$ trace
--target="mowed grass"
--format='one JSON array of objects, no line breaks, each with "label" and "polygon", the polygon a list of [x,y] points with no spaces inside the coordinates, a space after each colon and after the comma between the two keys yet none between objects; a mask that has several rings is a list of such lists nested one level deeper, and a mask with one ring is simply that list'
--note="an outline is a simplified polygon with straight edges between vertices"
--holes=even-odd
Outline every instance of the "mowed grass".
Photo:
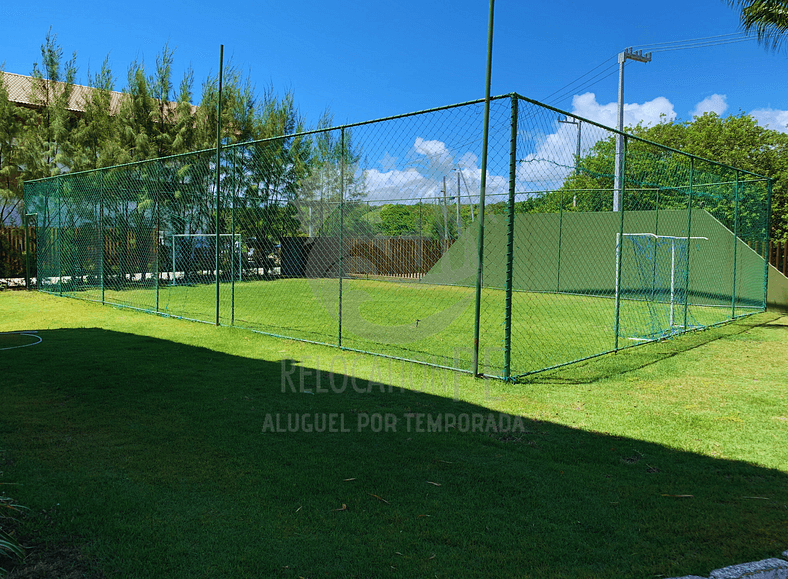
[{"label": "mowed grass", "polygon": [[[511,384],[222,327],[216,327],[40,294],[0,292],[0,331],[36,330],[41,344],[1,351],[0,480],[17,501],[31,508],[21,531],[53,542],[74,541],[106,576],[175,578],[188,577],[480,577],[631,578],[704,575],[721,566],[778,555],[788,547],[788,421],[786,406],[788,318],[766,313],[705,331],[607,356]],[[518,417],[523,427],[503,432],[490,427],[490,416],[497,428]]]},{"label": "mowed grass", "polygon": [[[472,370],[475,301],[474,288],[345,278],[342,283],[341,347],[467,370]],[[521,375],[615,350],[615,299],[565,294],[514,292],[511,309],[511,375]],[[337,279],[277,279],[219,284],[219,315],[221,324],[247,328],[279,336],[339,346],[339,307],[340,285]],[[106,302],[214,324],[216,317],[216,285],[206,284],[162,286],[157,297],[155,288],[104,291]],[[483,372],[493,376],[502,376],[504,371],[505,319],[505,291],[486,288],[482,293],[480,323],[480,356]],[[653,314],[664,328],[669,327],[669,305],[622,300],[619,347],[634,345],[638,338],[650,334]],[[687,314],[690,325],[713,325],[731,317],[731,308],[691,306]],[[94,289],[70,294],[77,297],[100,301],[101,293]],[[683,324],[684,309],[676,305],[674,315],[676,324]],[[739,308],[737,315],[749,312]]]}]

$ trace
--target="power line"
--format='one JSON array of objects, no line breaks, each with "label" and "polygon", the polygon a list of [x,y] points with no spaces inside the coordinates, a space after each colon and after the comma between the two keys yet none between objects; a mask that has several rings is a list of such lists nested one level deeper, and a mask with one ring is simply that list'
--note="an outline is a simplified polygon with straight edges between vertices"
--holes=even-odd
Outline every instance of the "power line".
[{"label": "power line", "polygon": [[[751,41],[755,38],[743,32],[735,32],[718,35],[681,40],[648,44],[636,46],[638,50],[647,50],[651,52],[663,52],[712,47]],[[605,65],[611,60],[618,56],[614,55],[582,75],[543,98],[542,102],[549,104],[559,103],[569,97],[588,89],[616,73],[617,64],[613,64],[585,81],[583,79]]]},{"label": "power line", "polygon": [[662,49],[659,47],[670,47],[674,45],[681,45],[691,43],[704,43],[725,42],[738,39],[745,40],[752,39],[745,32],[734,32],[720,35],[673,41],[640,45],[638,45],[638,49],[647,49],[652,51]]},{"label": "power line", "polygon": [[670,51],[703,48],[746,42],[754,40],[754,38],[750,37],[749,38],[733,39],[728,41],[722,42],[701,43],[691,44],[692,45],[677,46],[672,48],[652,49],[652,52],[665,52]]},{"label": "power line", "polygon": [[544,102],[548,99],[570,87],[599,68],[605,65],[611,60],[615,59],[617,55],[613,55],[595,67],[574,80],[553,92],[542,99]]},{"label": "power line", "polygon": [[[617,73],[618,64],[612,64],[602,71],[584,83],[574,88],[564,91],[546,104],[553,104],[558,103],[575,94],[578,94]],[[566,86],[571,86],[572,84]],[[558,93],[553,93],[554,95]]]}]

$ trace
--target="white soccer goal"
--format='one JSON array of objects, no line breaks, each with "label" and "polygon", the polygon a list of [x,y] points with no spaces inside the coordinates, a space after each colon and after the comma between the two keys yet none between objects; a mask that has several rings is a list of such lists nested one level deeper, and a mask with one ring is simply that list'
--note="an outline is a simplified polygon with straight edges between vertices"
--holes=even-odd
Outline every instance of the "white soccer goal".
[{"label": "white soccer goal", "polygon": [[[215,250],[216,234],[178,234],[172,233],[172,258],[171,283],[175,285],[189,283],[188,276],[192,274],[199,276],[216,276]],[[219,234],[219,241],[220,245],[219,250],[220,259],[218,276],[227,281],[243,281],[243,254],[241,238],[241,234]]]},{"label": "white soccer goal", "polygon": [[[646,310],[641,309],[640,320],[635,324],[641,328],[637,336],[629,336],[633,340],[646,340],[680,331],[686,327],[689,286],[689,251],[690,241],[708,240],[706,237],[671,236],[648,233],[617,233],[615,295],[617,303],[623,299],[645,303]],[[677,306],[683,309],[677,317]],[[632,258],[625,263],[627,256]]]}]

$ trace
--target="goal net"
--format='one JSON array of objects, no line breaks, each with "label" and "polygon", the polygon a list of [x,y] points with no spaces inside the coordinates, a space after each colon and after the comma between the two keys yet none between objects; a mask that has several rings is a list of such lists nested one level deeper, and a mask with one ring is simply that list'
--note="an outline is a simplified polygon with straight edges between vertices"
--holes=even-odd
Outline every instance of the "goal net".
[{"label": "goal net", "polygon": [[620,306],[620,335],[631,340],[650,340],[668,336],[697,326],[689,305],[689,294],[690,268],[689,249],[691,241],[708,239],[704,237],[689,237],[663,236],[650,233],[617,233],[617,257],[616,298]]},{"label": "goal net", "polygon": [[[217,273],[216,252],[217,239],[215,234],[171,234],[171,257],[172,263],[170,275],[172,285],[189,285],[215,282]],[[219,250],[218,273],[220,281],[241,281],[243,277],[243,250],[240,234],[219,234]]]}]

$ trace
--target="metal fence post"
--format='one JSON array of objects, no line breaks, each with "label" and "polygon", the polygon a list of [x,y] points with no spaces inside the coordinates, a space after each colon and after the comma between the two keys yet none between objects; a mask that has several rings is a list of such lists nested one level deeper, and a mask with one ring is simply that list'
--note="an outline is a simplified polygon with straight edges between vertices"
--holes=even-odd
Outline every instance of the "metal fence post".
[{"label": "metal fence post", "polygon": [[763,307],[765,311],[768,304],[768,289],[769,267],[769,254],[768,256],[771,236],[770,225],[771,227],[771,213],[772,191],[772,179],[767,179],[767,200],[765,221],[764,228],[765,229],[763,239],[764,271],[764,290]]},{"label": "metal fence post", "polygon": [[563,204],[564,192],[562,188],[560,192],[559,203],[559,214],[558,237],[557,271],[556,292],[560,294],[560,280],[561,268],[562,246],[563,220]]},{"label": "metal fence post", "polygon": [[616,272],[615,295],[615,312],[614,331],[615,335],[614,346],[614,350],[619,350],[620,316],[621,291],[620,287],[623,255],[623,244],[624,222],[626,191],[626,168],[628,140],[625,135],[622,141],[622,151],[620,169],[621,179],[620,184],[619,211],[620,215],[619,224],[619,230],[616,242]]},{"label": "metal fence post", "polygon": [[61,179],[57,176],[55,183],[56,194],[58,198],[58,219],[57,240],[58,262],[58,292],[61,297],[63,292],[62,261],[62,218],[63,204]]},{"label": "metal fence post", "polygon": [[25,287],[26,291],[30,291],[30,249],[29,216],[26,212],[23,218],[24,232],[25,262]]},{"label": "metal fence post", "polygon": [[487,170],[487,165],[489,134],[490,92],[492,60],[492,50],[494,11],[494,0],[490,0],[489,7],[486,85],[483,124],[482,152],[480,185],[479,214],[478,261],[476,281],[474,324],[472,372],[474,376],[480,376],[479,365],[481,299],[483,277],[485,202]]},{"label": "metal fence post", "polygon": [[344,198],[345,176],[345,159],[346,155],[345,148],[345,130],[343,126],[340,132],[340,152],[341,156],[340,165],[340,175],[339,230],[338,285],[338,346],[342,347],[342,317],[343,313],[342,309],[343,291],[343,278],[344,234]]},{"label": "metal fence post", "polygon": [[736,304],[737,261],[738,229],[739,225],[738,221],[739,213],[739,199],[740,175],[738,169],[736,172],[736,179],[734,195],[734,219],[733,252],[733,263],[732,286],[731,319],[735,318]]},{"label": "metal fence post", "polygon": [[218,78],[218,96],[216,138],[216,181],[215,186],[216,190],[215,217],[215,277],[216,288],[215,325],[220,326],[220,290],[219,267],[220,217],[220,193],[221,189],[220,185],[221,177],[220,173],[221,159],[221,143],[222,137],[221,133],[222,125],[222,101],[223,45],[220,45],[220,58]]},{"label": "metal fence post", "polygon": [[503,379],[508,380],[511,376],[511,343],[513,276],[515,216],[516,174],[516,166],[518,118],[518,99],[516,95],[512,95],[511,102],[511,121],[509,173],[509,184],[507,238],[507,258],[506,281],[505,316],[504,372]]},{"label": "metal fence post", "polygon": [[[231,257],[230,261],[231,265],[230,269],[231,273],[231,325],[234,325],[235,303],[235,264],[236,254],[234,245],[235,241],[235,229],[234,218],[236,199],[236,185],[235,181],[236,175],[236,164],[237,148],[231,149],[232,161],[231,165],[232,169],[230,182],[231,192],[230,225],[230,249]],[[240,259],[242,242],[239,239],[238,256]],[[239,272],[242,277],[242,265],[239,258],[238,266]]]},{"label": "metal fence post", "polygon": [[159,259],[160,249],[160,219],[159,196],[158,194],[159,186],[154,186],[153,195],[155,218],[155,232],[153,241],[154,245],[155,278],[156,312],[159,312],[160,308],[160,263]]},{"label": "metal fence post", "polygon": [[688,327],[688,306],[690,295],[689,283],[690,273],[690,257],[691,255],[690,246],[692,219],[692,212],[694,177],[694,158],[690,157],[690,173],[688,197],[688,210],[687,239],[686,243],[687,249],[685,277],[685,290],[683,320],[683,328],[686,333]]}]

